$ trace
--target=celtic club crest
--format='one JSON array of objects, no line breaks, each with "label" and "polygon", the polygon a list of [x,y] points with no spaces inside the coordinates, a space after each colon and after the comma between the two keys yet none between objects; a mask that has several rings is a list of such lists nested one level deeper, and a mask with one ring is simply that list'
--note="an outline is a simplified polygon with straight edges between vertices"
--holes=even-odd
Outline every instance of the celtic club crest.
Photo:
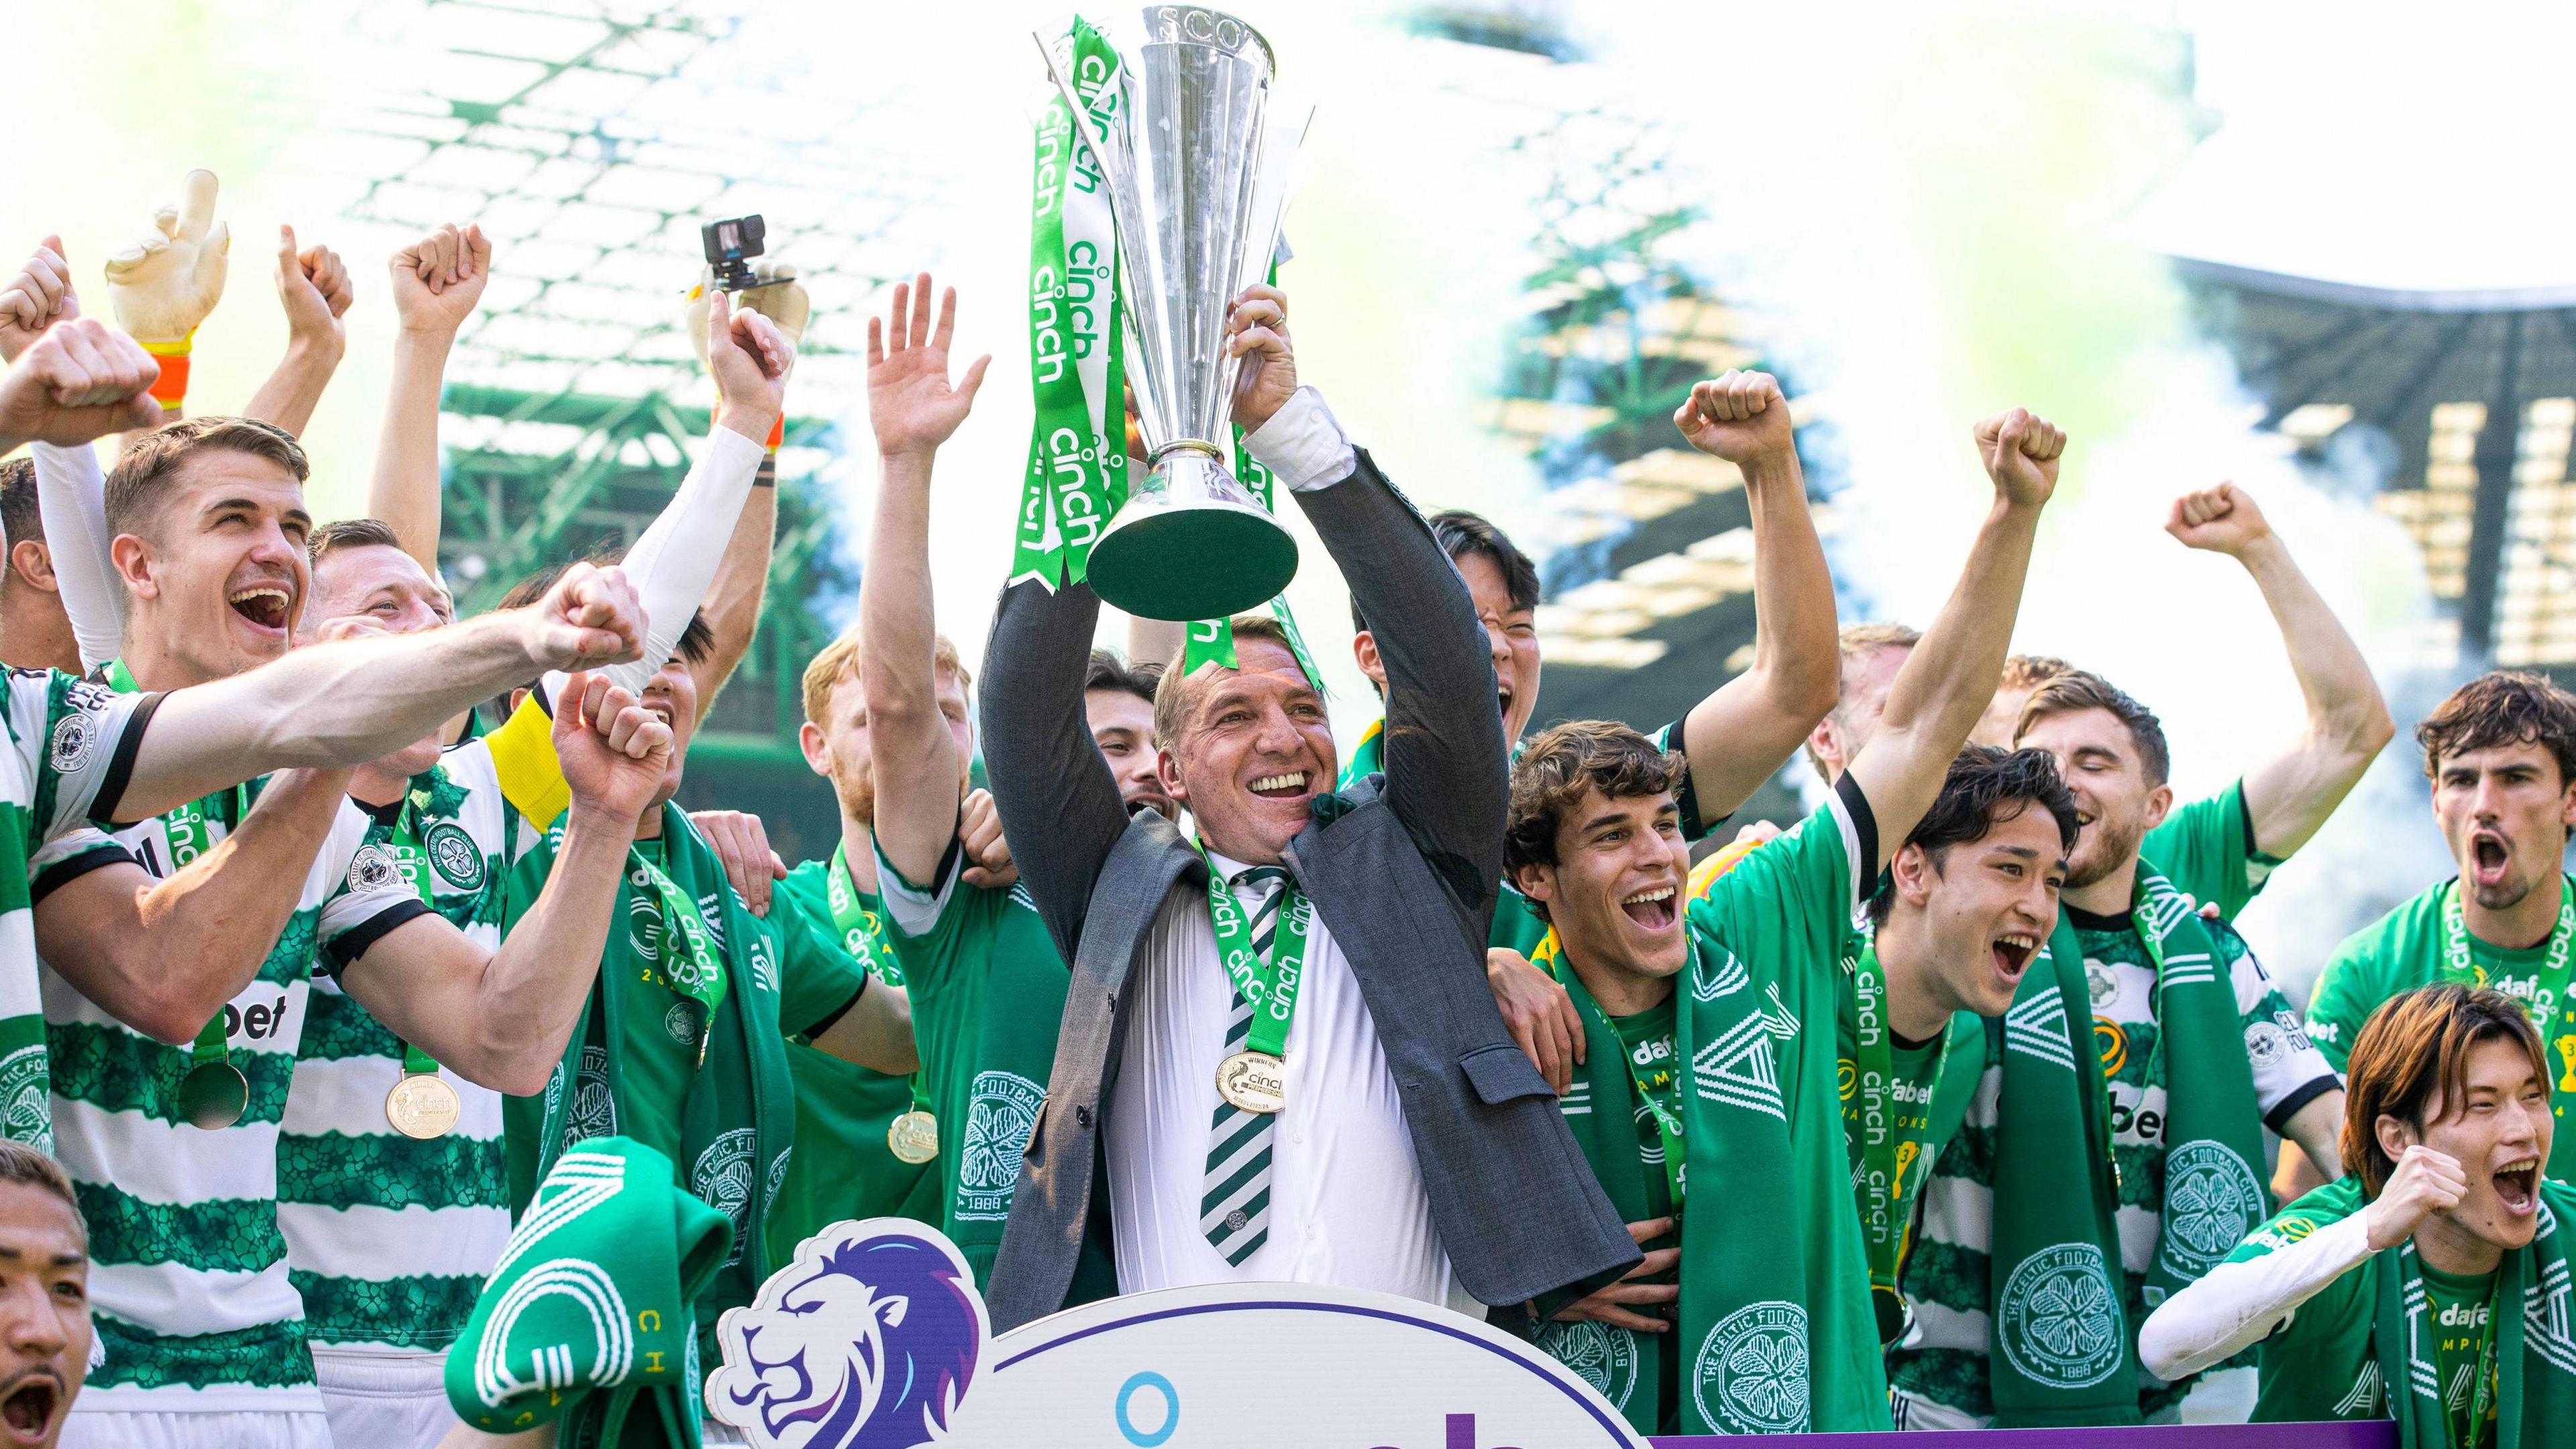
[{"label": "celtic club crest", "polygon": [[1635,1333],[1590,1320],[1552,1321],[1543,1327],[1535,1339],[1536,1346],[1583,1378],[1614,1407],[1624,1411],[1636,1385],[1638,1355]]},{"label": "celtic club crest", "polygon": [[484,856],[470,834],[457,824],[443,822],[431,827],[424,840],[424,850],[437,874],[460,891],[470,892],[479,890],[485,882],[486,870]]},{"label": "celtic club crest", "polygon": [[2007,1279],[1995,1317],[1997,1342],[2016,1370],[2036,1382],[2061,1389],[2082,1388],[2102,1381],[2119,1368],[2125,1358],[2125,1330],[2100,1247],[2087,1243],[2064,1243],[2047,1248],[2023,1261]]},{"label": "celtic club crest", "polygon": [[1025,1148],[1045,1098],[1043,1086],[1007,1071],[983,1071],[974,1079],[960,1157],[956,1210],[959,1220],[1002,1221],[1008,1216]]},{"label": "celtic club crest", "polygon": [[401,868],[391,855],[377,845],[369,844],[361,847],[353,856],[346,877],[347,888],[353,893],[361,894],[399,889],[405,885]]},{"label": "celtic club crest", "polygon": [[2168,1270],[2184,1277],[2197,1277],[2225,1257],[2265,1215],[2262,1188],[2243,1159],[2219,1142],[2202,1139],[2184,1143],[2169,1155],[2159,1257]]},{"label": "celtic club crest", "polygon": [[0,1061],[0,1136],[39,1148],[50,1156],[54,1150],[50,1107],[46,1049],[42,1044],[31,1044],[14,1050]]},{"label": "celtic club crest", "polygon": [[1803,1433],[1809,1426],[1808,1318],[1802,1306],[1780,1300],[1749,1304],[1722,1318],[1710,1331],[1700,1347],[1691,1380],[1691,1392],[1704,1420],[1723,1433]]},{"label": "celtic club crest", "polygon": [[691,1171],[690,1189],[693,1194],[730,1217],[735,1231],[728,1266],[740,1261],[747,1238],[750,1201],[754,1183],[755,1130],[742,1127],[722,1133],[701,1152]]},{"label": "celtic club crest", "polygon": [[75,712],[62,715],[51,732],[48,751],[48,764],[52,772],[59,775],[70,775],[81,768],[94,750],[98,734],[94,721],[84,713]]},{"label": "celtic club crest", "polygon": [[565,1115],[564,1147],[595,1137],[613,1135],[617,1132],[615,1105],[607,1077],[607,1057],[604,1048],[586,1045],[581,1050],[579,1066],[572,1085],[572,1097]]}]

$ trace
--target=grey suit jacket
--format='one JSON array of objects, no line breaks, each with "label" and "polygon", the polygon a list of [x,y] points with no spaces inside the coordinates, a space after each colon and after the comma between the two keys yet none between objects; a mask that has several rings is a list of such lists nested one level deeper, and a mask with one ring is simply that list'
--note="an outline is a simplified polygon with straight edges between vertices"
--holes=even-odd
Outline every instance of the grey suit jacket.
[{"label": "grey suit jacket", "polygon": [[[1488,1304],[1512,1304],[1623,1269],[1641,1256],[1566,1129],[1552,1091],[1507,1033],[1485,979],[1484,950],[1501,874],[1508,765],[1488,644],[1463,583],[1422,519],[1361,453],[1353,476],[1296,496],[1372,624],[1388,677],[1385,773],[1312,802],[1311,818],[1288,848],[1288,863],[1350,962],[1390,1063],[1441,1240],[1463,1287]],[[1082,680],[1100,603],[1085,584],[1051,592],[1027,582],[1004,592],[985,657],[983,740],[989,778],[1017,863],[1072,972],[1048,1095],[1032,1134],[987,1298],[999,1332],[1063,1307],[1094,1194],[1105,1187],[1099,1140],[1126,1036],[1126,980],[1169,893],[1205,891],[1205,865],[1172,825],[1152,812],[1131,820],[1085,722]]]}]

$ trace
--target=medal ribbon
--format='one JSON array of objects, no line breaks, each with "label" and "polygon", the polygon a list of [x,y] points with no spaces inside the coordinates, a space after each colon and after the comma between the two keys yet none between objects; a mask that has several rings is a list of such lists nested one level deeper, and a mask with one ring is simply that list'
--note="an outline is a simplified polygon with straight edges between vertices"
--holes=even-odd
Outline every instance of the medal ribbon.
[{"label": "medal ribbon", "polygon": [[[1212,922],[1220,960],[1238,994],[1255,1008],[1246,1049],[1284,1060],[1285,1042],[1296,1005],[1313,908],[1291,875],[1283,882],[1279,925],[1270,960],[1265,962],[1253,948],[1251,923],[1221,872],[1210,861],[1208,890]],[[1207,859],[1204,845],[1199,846],[1203,860]]]},{"label": "medal ribbon", "polygon": [[[1919,1132],[1899,1132],[1895,1127],[1893,1034],[1888,1025],[1886,977],[1871,945],[1862,950],[1857,961],[1856,1089],[1860,1097],[1862,1145],[1861,1218],[1873,1292],[1896,1296],[1905,1227],[1900,1175],[1911,1166],[1921,1177],[1922,1150],[1929,1131],[1928,1118]],[[1950,1037],[1943,1030],[1929,1081],[1938,1084],[1948,1051]]]},{"label": "medal ribbon", "polygon": [[[1633,1092],[1655,1123],[1662,1147],[1663,1166],[1674,1214],[1682,1211],[1685,1196],[1686,1164],[1683,1121],[1676,1109],[1650,1089],[1640,1065],[1613,1028],[1612,1039],[1619,1040]],[[1674,1074],[1667,1082],[1665,1095],[1678,1097],[1679,1067],[1675,1057]],[[1676,1032],[1664,1040],[1677,1048],[1677,1026]]]},{"label": "medal ribbon", "polygon": [[628,883],[656,903],[661,949],[644,965],[644,978],[700,1005],[699,1066],[703,1066],[710,1036],[710,1024],[727,995],[729,978],[695,899],[675,885],[670,876],[635,847],[630,847]]},{"label": "medal ribbon", "polygon": [[[2565,1000],[2571,968],[2571,947],[2576,947],[2576,884],[2562,875],[2561,906],[2527,1009],[2539,1028],[2546,1030],[2557,1007]],[[2445,889],[2442,910],[2443,932],[2443,968],[2447,980],[2463,984],[2485,986],[2484,973],[2473,960],[2458,882],[2455,878]]]},{"label": "medal ribbon", "polygon": [[[406,877],[414,886],[423,903],[436,913],[436,903],[430,883],[430,863],[426,849],[420,842],[414,810],[425,796],[407,792],[402,808],[388,833],[387,843]],[[410,1041],[397,1037],[402,1050],[403,1073],[406,1077],[438,1074],[440,1064]]]},{"label": "medal ribbon", "polygon": [[[879,916],[863,907],[846,859],[846,845],[836,844],[827,875],[827,904],[846,951],[873,977],[899,988],[906,983]],[[934,1117],[925,1073],[917,1071],[910,1076],[913,1110]]]}]

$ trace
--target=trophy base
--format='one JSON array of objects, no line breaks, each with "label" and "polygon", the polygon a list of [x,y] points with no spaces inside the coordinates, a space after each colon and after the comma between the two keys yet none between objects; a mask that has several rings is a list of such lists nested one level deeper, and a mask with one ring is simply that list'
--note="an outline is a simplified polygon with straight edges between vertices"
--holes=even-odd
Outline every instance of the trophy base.
[{"label": "trophy base", "polygon": [[1297,572],[1298,548],[1294,538],[1266,512],[1254,506],[1203,499],[1190,506],[1138,509],[1133,501],[1091,548],[1086,578],[1104,601],[1134,616],[1173,621],[1193,621],[1226,617],[1262,606],[1284,589]]}]

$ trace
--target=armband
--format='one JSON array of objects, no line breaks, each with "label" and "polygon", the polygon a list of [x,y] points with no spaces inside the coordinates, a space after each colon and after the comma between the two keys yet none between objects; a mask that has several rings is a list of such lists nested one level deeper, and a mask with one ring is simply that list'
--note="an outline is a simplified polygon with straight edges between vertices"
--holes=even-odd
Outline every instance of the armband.
[{"label": "armband", "polygon": [[141,345],[159,362],[159,375],[148,391],[160,405],[165,415],[175,415],[181,411],[190,376],[194,330],[177,341],[146,342]]}]

